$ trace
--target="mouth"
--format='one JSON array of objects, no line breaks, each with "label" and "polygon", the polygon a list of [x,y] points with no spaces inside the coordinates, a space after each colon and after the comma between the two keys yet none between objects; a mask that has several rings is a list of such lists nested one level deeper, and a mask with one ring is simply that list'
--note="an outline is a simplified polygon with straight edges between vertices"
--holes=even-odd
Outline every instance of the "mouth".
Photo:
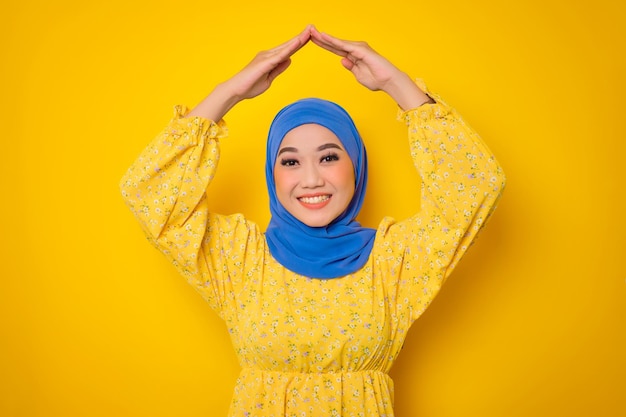
[{"label": "mouth", "polygon": [[318,204],[329,200],[331,196],[329,195],[317,195],[315,196],[307,196],[299,197],[298,200],[306,204]]},{"label": "mouth", "polygon": [[321,208],[325,206],[330,200],[332,196],[331,194],[323,194],[319,195],[300,196],[297,200],[304,206],[308,208]]}]

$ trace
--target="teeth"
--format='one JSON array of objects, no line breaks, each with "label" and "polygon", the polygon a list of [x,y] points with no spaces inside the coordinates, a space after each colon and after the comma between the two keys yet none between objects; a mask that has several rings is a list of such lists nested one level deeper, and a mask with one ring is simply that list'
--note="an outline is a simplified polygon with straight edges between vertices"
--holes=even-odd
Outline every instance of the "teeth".
[{"label": "teeth", "polygon": [[301,197],[300,200],[301,201],[305,203],[312,204],[314,204],[322,202],[327,200],[331,197],[328,195],[320,195],[322,196],[308,197]]}]

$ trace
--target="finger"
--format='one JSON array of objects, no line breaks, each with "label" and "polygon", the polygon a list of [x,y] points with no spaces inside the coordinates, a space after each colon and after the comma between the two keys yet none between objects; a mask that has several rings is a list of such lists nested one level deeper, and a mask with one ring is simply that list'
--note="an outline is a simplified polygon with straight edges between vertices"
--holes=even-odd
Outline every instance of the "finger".
[{"label": "finger", "polygon": [[330,48],[334,50],[331,52],[337,52],[338,50],[337,48],[333,47],[333,45],[326,40],[323,35],[321,31],[320,33],[315,27],[311,27],[311,41],[315,43],[317,45],[325,49]]},{"label": "finger", "polygon": [[330,52],[340,56],[344,56],[347,55],[347,51],[335,48],[335,47],[325,42],[319,40],[315,38],[312,38],[311,41],[315,44],[323,49],[327,50]]},{"label": "finger", "polygon": [[331,51],[335,50],[338,55],[349,58],[354,63],[361,60],[367,60],[369,56],[380,55],[370,47],[367,43],[360,41],[352,41],[340,39],[326,33],[320,33],[321,40],[328,45],[327,49]]},{"label": "finger", "polygon": [[274,52],[278,53],[287,51],[289,54],[293,54],[302,47],[310,40],[311,32],[311,25],[308,25],[305,29],[293,38],[267,51],[270,52]]},{"label": "finger", "polygon": [[264,53],[266,61],[274,65],[278,65],[284,61],[290,59],[291,56],[304,46],[307,42],[297,37],[292,39],[279,47],[273,49]]},{"label": "finger", "polygon": [[340,56],[346,56],[357,49],[358,45],[354,42],[340,39],[332,36],[328,34],[317,31],[312,31],[312,35],[311,40],[317,45],[327,50]]},{"label": "finger", "polygon": [[320,40],[330,47],[340,51],[344,51],[348,53],[354,50],[356,45],[351,41],[343,40],[332,36],[327,33],[320,32]]},{"label": "finger", "polygon": [[277,54],[285,53],[285,51],[290,51],[295,49],[299,47],[300,43],[299,37],[295,37],[286,42],[268,50],[267,49],[267,53],[274,55]]},{"label": "finger", "polygon": [[292,55],[294,53],[304,46],[310,40],[311,36],[311,29],[312,25],[307,25],[303,31],[293,39],[297,40],[295,49],[291,50]]},{"label": "finger", "polygon": [[344,49],[340,48],[338,48],[329,43],[319,39],[311,37],[311,41],[318,46],[334,54],[341,56],[345,56],[349,53]]}]

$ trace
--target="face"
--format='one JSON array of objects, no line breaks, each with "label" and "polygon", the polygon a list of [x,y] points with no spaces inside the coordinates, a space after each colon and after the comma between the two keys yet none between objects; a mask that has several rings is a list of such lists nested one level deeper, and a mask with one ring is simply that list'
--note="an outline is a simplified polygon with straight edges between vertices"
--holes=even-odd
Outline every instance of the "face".
[{"label": "face", "polygon": [[325,127],[315,124],[306,124],[297,127],[288,132],[280,145],[274,168],[274,177],[277,199],[287,211],[303,223],[311,227],[322,227],[327,225],[345,211],[355,193],[355,178],[353,164],[343,146],[335,134]]}]

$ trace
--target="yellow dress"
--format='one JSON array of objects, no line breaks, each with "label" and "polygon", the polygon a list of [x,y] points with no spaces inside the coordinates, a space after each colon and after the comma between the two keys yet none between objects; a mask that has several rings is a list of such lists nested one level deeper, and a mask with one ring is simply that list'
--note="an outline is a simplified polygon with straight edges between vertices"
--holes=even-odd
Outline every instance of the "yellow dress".
[{"label": "yellow dress", "polygon": [[402,221],[386,218],[379,225],[370,258],[362,269],[345,277],[327,280],[311,279],[287,270],[272,258],[260,228],[240,215],[219,215],[210,212],[205,190],[214,175],[219,157],[219,141],[227,132],[223,121],[217,123],[201,118],[184,118],[186,109],[177,106],[174,119],[141,154],[120,182],[124,199],[154,245],[166,255],[225,322],[242,369],[235,387],[229,416],[319,417],[334,416],[374,417],[393,416],[393,383],[388,373],[401,348],[409,327],[425,310],[493,210],[504,185],[504,175],[496,160],[478,136],[453,110],[437,97],[437,104],[428,104],[401,114],[408,126],[411,155],[422,178],[422,208],[415,216]]}]

